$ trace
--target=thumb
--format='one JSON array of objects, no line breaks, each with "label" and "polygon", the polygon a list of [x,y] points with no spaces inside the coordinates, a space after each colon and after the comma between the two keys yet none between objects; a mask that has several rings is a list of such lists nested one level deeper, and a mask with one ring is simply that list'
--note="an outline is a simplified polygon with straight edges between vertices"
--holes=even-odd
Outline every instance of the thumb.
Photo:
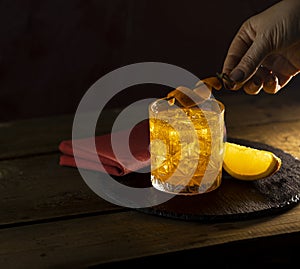
[{"label": "thumb", "polygon": [[269,54],[270,50],[268,45],[266,41],[261,38],[256,38],[245,54],[237,65],[232,71],[229,75],[230,79],[237,83],[243,83],[247,81],[256,71],[261,64],[265,57]]}]

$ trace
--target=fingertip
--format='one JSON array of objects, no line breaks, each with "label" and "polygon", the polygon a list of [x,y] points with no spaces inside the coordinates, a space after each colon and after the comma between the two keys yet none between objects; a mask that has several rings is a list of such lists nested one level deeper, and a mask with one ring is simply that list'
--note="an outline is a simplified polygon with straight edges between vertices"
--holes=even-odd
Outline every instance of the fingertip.
[{"label": "fingertip", "polygon": [[278,84],[280,85],[280,89],[281,89],[287,85],[292,78],[294,76],[289,76],[283,75],[279,73],[274,74],[278,77]]},{"label": "fingertip", "polygon": [[256,95],[260,93],[261,89],[255,90],[257,91],[252,91],[244,88],[244,91],[249,95]]},{"label": "fingertip", "polygon": [[263,90],[267,93],[271,94],[275,94],[281,89],[281,85],[280,87],[279,82],[277,76],[276,76],[272,74],[268,75],[263,84]]},{"label": "fingertip", "polygon": [[225,89],[229,90],[233,90],[234,84],[233,83],[229,81],[223,80],[223,84]]},{"label": "fingertip", "polygon": [[236,83],[232,82],[224,81],[224,88],[228,90],[235,91],[237,91],[242,88],[243,85],[240,83]]},{"label": "fingertip", "polygon": [[229,77],[233,82],[238,83],[243,81],[245,76],[244,70],[243,72],[241,69],[234,69],[229,75]]},{"label": "fingertip", "polygon": [[237,83],[232,80],[227,73],[220,73],[222,74],[217,73],[217,77],[221,80],[222,80],[222,83],[225,89],[229,90],[233,90],[234,91],[240,89],[241,87],[240,83]]},{"label": "fingertip", "polygon": [[260,80],[260,84],[258,80],[254,81],[250,80],[252,81],[248,81],[244,86],[244,88],[243,86],[245,92],[250,95],[257,95],[261,90],[263,86],[262,82]]},{"label": "fingertip", "polygon": [[227,73],[230,75],[227,75],[227,79],[224,80],[224,86],[225,88],[230,90],[235,91],[239,90],[243,85],[242,81],[244,80],[245,74],[241,69],[235,68],[231,73]]},{"label": "fingertip", "polygon": [[276,85],[276,87],[269,89],[271,88],[266,88],[264,87],[263,89],[266,93],[271,94],[276,94],[282,87],[280,85]]}]

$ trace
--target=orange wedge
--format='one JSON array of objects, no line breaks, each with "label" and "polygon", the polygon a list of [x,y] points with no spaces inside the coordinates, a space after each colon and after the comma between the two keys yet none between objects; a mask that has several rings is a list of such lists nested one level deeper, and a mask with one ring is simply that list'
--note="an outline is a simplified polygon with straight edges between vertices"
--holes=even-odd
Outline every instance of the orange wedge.
[{"label": "orange wedge", "polygon": [[237,179],[249,181],[262,179],[272,175],[280,169],[281,165],[281,159],[273,153],[269,151],[257,149],[232,143],[226,142],[225,145],[225,151],[224,156],[223,167],[226,172],[233,177]]}]

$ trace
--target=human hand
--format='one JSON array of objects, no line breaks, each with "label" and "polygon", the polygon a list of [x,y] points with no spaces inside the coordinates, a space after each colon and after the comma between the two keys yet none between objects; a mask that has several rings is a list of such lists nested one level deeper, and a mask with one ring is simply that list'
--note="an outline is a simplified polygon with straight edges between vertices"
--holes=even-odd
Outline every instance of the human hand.
[{"label": "human hand", "polygon": [[258,94],[262,88],[265,92],[273,94],[277,92],[289,82],[300,70],[300,0],[283,0],[261,13],[248,19],[243,24],[234,38],[229,48],[222,70],[223,74],[228,74],[232,82],[224,81],[227,88],[233,90],[237,90],[242,88],[249,94]]}]

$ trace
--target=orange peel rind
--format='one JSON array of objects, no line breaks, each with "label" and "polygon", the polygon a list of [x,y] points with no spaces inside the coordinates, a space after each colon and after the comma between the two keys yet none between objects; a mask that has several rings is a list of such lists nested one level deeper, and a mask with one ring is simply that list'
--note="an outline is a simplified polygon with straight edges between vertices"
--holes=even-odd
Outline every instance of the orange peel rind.
[{"label": "orange peel rind", "polygon": [[168,93],[167,98],[168,101],[170,105],[174,105],[176,101],[182,106],[185,107],[192,107],[203,102],[211,96],[211,92],[213,89],[220,90],[223,86],[221,81],[219,78],[215,77],[209,77],[199,81],[196,85],[196,88],[192,90],[189,88],[182,86],[177,87],[176,89]]}]

